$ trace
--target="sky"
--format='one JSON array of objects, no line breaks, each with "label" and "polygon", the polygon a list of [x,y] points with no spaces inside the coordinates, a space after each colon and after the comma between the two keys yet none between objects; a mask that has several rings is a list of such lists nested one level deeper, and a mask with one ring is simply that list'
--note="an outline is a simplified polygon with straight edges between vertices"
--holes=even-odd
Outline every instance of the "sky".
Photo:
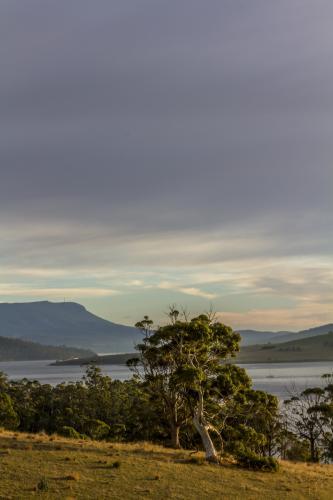
[{"label": "sky", "polygon": [[96,0],[1,0],[0,13],[0,302],[47,300],[80,302],[97,315],[130,326],[147,314],[162,324],[169,305],[175,303],[193,315],[213,308],[219,319],[235,328],[298,330],[333,321],[333,2],[329,0]]}]

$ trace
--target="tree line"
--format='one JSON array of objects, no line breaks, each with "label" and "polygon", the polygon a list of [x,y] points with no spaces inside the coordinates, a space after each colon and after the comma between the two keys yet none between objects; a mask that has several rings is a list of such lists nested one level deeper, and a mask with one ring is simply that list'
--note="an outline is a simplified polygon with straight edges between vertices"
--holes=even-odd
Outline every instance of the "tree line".
[{"label": "tree line", "polygon": [[178,448],[203,449],[209,462],[219,462],[222,455],[232,455],[242,466],[267,470],[277,470],[276,457],[295,460],[328,461],[333,460],[333,385],[331,376],[325,377],[325,387],[308,389],[300,394],[294,394],[281,408],[276,397],[265,392],[253,389],[252,383],[245,370],[229,362],[239,349],[240,336],[229,327],[219,322],[209,313],[190,319],[172,307],[169,314],[169,321],[165,326],[155,327],[147,315],[136,325],[142,332],[142,340],[137,346],[137,356],[127,362],[133,373],[132,379],[125,381],[113,380],[94,365],[88,366],[82,380],[74,383],[63,383],[53,386],[30,380],[11,381],[2,373],[0,377],[0,426],[21,431],[55,433],[70,437],[129,441],[150,441]]}]

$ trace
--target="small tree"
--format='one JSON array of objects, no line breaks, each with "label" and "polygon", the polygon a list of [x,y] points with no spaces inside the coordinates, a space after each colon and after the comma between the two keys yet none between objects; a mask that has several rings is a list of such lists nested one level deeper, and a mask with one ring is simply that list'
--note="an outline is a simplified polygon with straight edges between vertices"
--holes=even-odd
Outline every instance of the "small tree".
[{"label": "small tree", "polygon": [[332,462],[333,458],[333,374],[325,374],[321,377],[328,384],[324,387],[324,391],[320,403],[312,407],[312,411],[319,414],[320,419],[322,426],[322,438],[323,458],[327,461]]},{"label": "small tree", "polygon": [[284,402],[287,412],[287,416],[289,428],[294,434],[302,440],[307,442],[309,446],[311,462],[319,462],[321,453],[321,443],[324,431],[323,427],[322,412],[321,413],[322,406],[325,402],[325,393],[324,389],[318,387],[316,388],[309,388],[303,391],[298,395],[292,397]]}]

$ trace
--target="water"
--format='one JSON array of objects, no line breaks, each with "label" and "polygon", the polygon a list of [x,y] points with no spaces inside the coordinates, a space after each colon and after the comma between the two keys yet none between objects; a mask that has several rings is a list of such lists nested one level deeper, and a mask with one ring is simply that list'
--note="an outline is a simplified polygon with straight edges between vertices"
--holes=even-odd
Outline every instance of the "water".
[{"label": "water", "polygon": [[[322,384],[321,375],[325,373],[333,373],[333,361],[331,362],[311,362],[289,363],[247,364],[242,364],[241,367],[245,368],[253,381],[254,388],[266,391],[276,395],[280,399],[288,398],[290,389],[294,386],[299,390],[303,390],[307,387],[319,386]],[[82,378],[85,371],[85,367],[75,366],[50,366],[51,360],[41,361],[0,362],[0,371],[6,373],[10,379],[15,380],[25,378],[39,381],[42,383],[55,385],[62,382],[76,381]],[[125,380],[131,377],[131,373],[127,367],[123,365],[103,365],[101,368],[104,374],[110,375],[113,379]]]},{"label": "water", "polygon": [[260,390],[269,392],[275,395],[280,399],[287,399],[290,395],[290,391],[294,389],[300,391],[310,387],[316,387],[325,385],[321,377],[324,373],[333,373],[333,362],[328,362],[321,362],[274,363],[256,364],[242,364],[240,366],[246,369],[253,382],[254,388]]}]

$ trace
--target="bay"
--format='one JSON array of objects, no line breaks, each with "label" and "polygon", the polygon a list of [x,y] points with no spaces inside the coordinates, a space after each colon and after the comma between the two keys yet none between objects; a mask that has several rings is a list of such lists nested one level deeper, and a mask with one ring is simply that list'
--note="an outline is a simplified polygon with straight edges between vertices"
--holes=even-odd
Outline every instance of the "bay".
[{"label": "bay", "polygon": [[[260,390],[266,391],[276,395],[280,399],[287,398],[293,388],[303,390],[308,387],[319,386],[323,384],[321,377],[324,373],[333,373],[333,362],[299,362],[297,363],[277,363],[255,364],[242,364],[241,367],[245,368],[252,379],[254,388]],[[49,366],[54,360],[45,360],[43,361],[22,361],[0,362],[0,371],[6,373],[9,379],[14,380],[25,378],[37,380],[41,383],[54,385],[64,382],[74,382],[81,379],[85,371],[85,367],[75,366]],[[102,373],[109,375],[113,379],[125,380],[131,377],[131,371],[124,365],[101,365]]]}]

